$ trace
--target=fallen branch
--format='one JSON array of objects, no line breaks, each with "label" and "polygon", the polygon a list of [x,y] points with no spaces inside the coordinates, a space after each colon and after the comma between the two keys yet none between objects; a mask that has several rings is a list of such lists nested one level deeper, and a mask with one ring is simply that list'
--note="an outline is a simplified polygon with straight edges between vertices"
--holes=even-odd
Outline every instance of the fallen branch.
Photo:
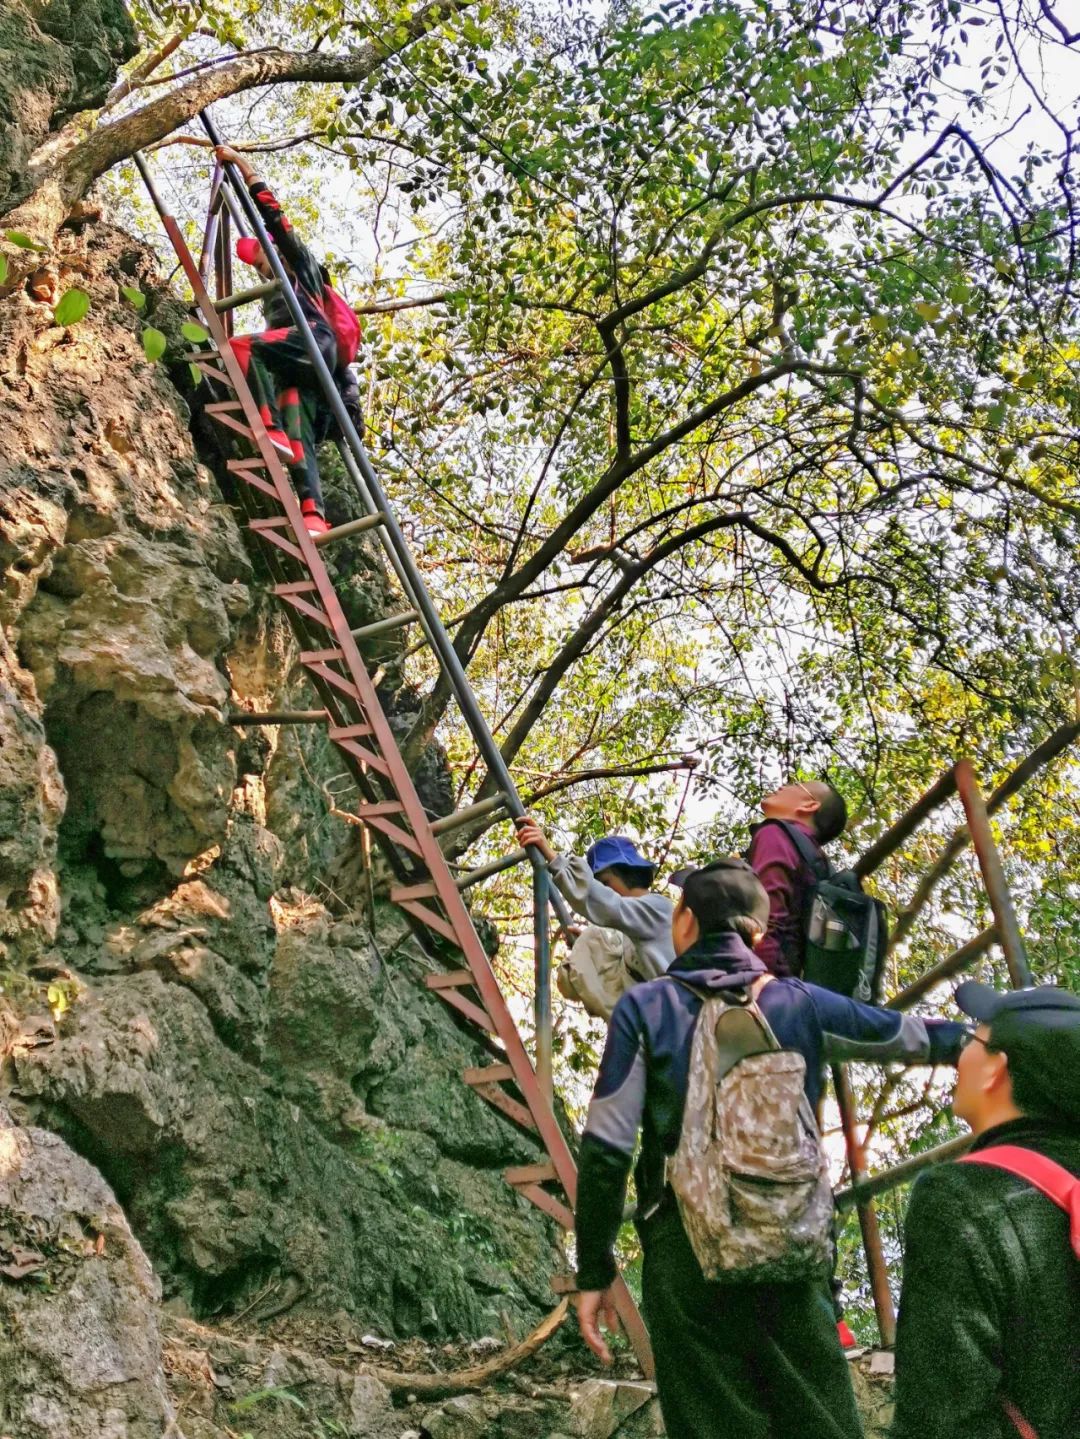
[{"label": "fallen branch", "polygon": [[566,1296],[524,1340],[495,1356],[484,1364],[448,1373],[403,1373],[365,1364],[363,1371],[378,1379],[393,1393],[412,1393],[429,1397],[439,1397],[478,1390],[520,1364],[537,1351],[560,1327],[568,1312],[570,1296]]}]

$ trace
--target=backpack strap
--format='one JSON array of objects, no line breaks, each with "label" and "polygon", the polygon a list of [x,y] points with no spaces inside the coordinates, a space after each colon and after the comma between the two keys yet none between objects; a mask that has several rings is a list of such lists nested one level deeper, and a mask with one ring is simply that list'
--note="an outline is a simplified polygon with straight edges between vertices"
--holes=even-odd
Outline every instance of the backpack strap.
[{"label": "backpack strap", "polygon": [[781,827],[795,846],[801,860],[816,880],[827,879],[832,873],[832,863],[817,844],[798,826],[785,820],[775,819],[767,819],[762,824],[773,824]]},{"label": "backpack strap", "polygon": [[1063,1210],[1070,1219],[1070,1241],[1073,1252],[1080,1260],[1080,1179],[1065,1168],[1037,1151],[1018,1145],[997,1145],[962,1157],[959,1162],[977,1163],[1003,1170],[1025,1180]]},{"label": "backpack strap", "polygon": [[1016,1430],[1021,1439],[1039,1439],[1037,1432],[1031,1424],[1025,1419],[1017,1408],[1010,1400],[1002,1398],[1002,1406],[1006,1415]]}]

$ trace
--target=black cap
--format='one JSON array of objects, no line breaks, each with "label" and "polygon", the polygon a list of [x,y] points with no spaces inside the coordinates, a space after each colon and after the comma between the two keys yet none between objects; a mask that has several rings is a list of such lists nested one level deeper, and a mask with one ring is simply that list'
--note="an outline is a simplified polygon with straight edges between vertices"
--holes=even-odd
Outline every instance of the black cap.
[{"label": "black cap", "polygon": [[685,904],[697,918],[702,935],[726,928],[734,916],[746,916],[755,921],[763,932],[766,928],[769,916],[769,899],[757,876],[746,862],[737,858],[720,858],[700,868],[685,867],[672,874],[669,882],[682,889]]},{"label": "black cap", "polygon": [[1002,992],[975,981],[968,981],[959,986],[954,996],[961,1011],[990,1027],[989,1045],[1006,1053],[1010,1075],[1020,1083],[1019,1107],[1080,1122],[1080,996],[1055,986],[1042,986]]}]

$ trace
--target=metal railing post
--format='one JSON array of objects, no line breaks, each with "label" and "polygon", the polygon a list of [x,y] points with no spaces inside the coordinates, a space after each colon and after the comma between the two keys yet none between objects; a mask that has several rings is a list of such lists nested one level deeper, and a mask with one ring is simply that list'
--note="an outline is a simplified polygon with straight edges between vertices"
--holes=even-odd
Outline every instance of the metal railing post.
[{"label": "metal railing post", "polygon": [[553,1101],[553,1035],[551,997],[551,962],[548,912],[550,877],[546,867],[536,866],[532,872],[534,927],[534,1007],[535,1029],[535,1068],[541,1089],[549,1104]]},{"label": "metal railing post", "polygon": [[962,758],[955,767],[956,787],[965,811],[967,824],[995,921],[998,939],[1003,950],[1013,986],[1017,988],[1031,986],[1033,980],[1000,857],[993,835],[989,816],[970,761]]},{"label": "metal railing post", "polygon": [[[858,1215],[881,1342],[886,1349],[894,1346],[896,1335],[896,1316],[890,1288],[887,1262],[885,1258],[878,1219],[872,1199],[858,1201]],[[853,1186],[857,1186],[866,1176],[865,1152],[858,1137],[854,1096],[844,1066],[837,1063],[832,1070],[835,1094],[841,1120]]]}]

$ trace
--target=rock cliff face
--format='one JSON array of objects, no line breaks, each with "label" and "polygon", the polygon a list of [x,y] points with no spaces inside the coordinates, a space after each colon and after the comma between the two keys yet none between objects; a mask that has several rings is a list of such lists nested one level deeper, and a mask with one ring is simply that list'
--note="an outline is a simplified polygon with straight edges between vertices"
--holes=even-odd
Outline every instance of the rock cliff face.
[{"label": "rock cliff face", "polygon": [[[178,341],[181,307],[158,283],[154,258],[106,224],[62,231],[48,263],[63,289],[78,283],[93,299],[88,318],[67,330],[14,279],[0,293],[0,563],[0,1058],[0,1091],[15,1122],[59,1134],[111,1184],[174,1309],[197,1316],[343,1310],[363,1326],[386,1334],[481,1335],[495,1331],[504,1312],[527,1325],[550,1303],[549,1275],[559,1263],[550,1227],[502,1183],[501,1168],[537,1153],[460,1082],[460,1071],[484,1058],[421,983],[433,964],[396,911],[369,892],[353,831],[330,814],[331,798],[350,799],[321,730],[234,730],[229,709],[314,705],[295,668],[295,648],[226,501],[192,443],[188,408],[168,366],[146,361],[138,333],[146,319]],[[26,120],[21,139],[6,128],[6,165],[108,80],[131,39],[120,8],[84,6],[11,9],[0,42],[24,50],[1,103]],[[359,624],[386,610],[387,584],[372,556],[357,548],[340,559],[343,598]],[[444,762],[425,756],[426,801],[439,810],[450,800]],[[65,24],[91,24],[78,56],[58,64]],[[123,284],[148,296],[142,317],[119,294]],[[392,685],[396,653],[383,650]]]}]

